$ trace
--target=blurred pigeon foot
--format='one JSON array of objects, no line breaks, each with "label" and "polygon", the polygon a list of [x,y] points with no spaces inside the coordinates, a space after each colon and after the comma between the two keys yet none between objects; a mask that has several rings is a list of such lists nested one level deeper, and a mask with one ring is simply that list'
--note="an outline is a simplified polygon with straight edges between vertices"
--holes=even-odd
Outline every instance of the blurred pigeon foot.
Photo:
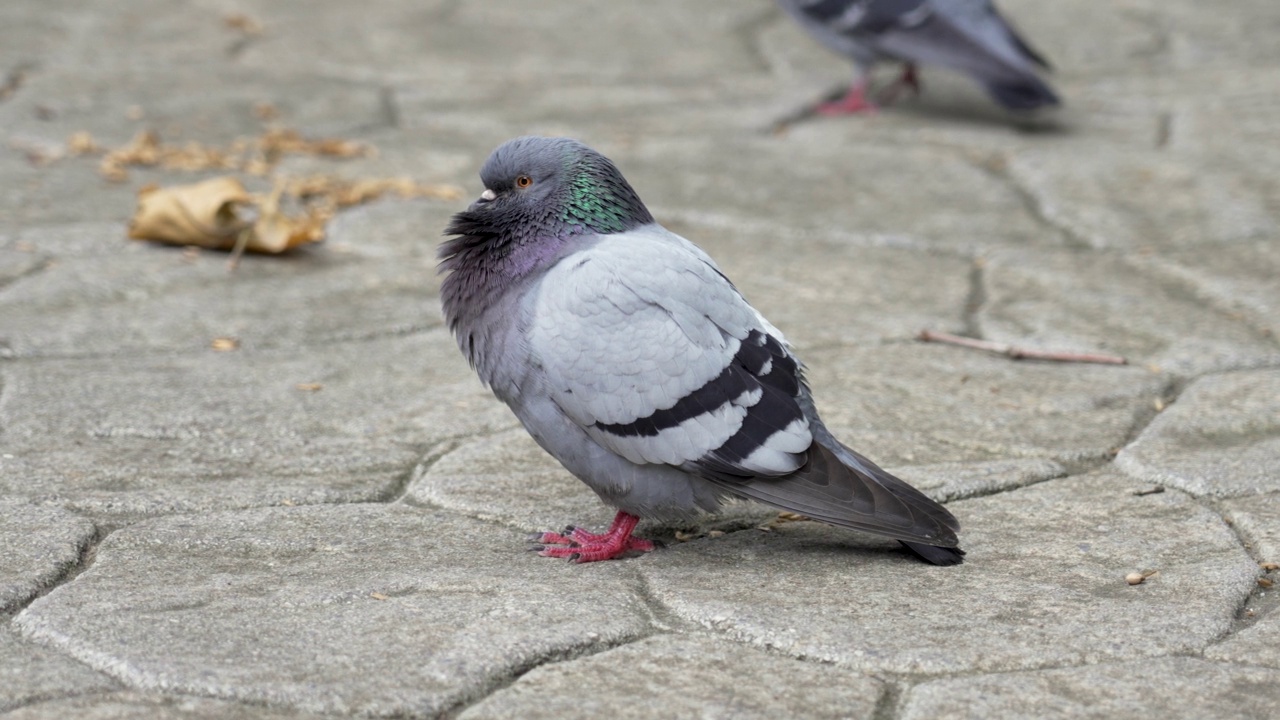
[{"label": "blurred pigeon foot", "polygon": [[852,85],[846,95],[838,100],[821,104],[815,109],[817,114],[830,117],[843,115],[863,113],[873,113],[878,110],[878,106],[866,97],[868,84],[865,80],[860,80]]}]

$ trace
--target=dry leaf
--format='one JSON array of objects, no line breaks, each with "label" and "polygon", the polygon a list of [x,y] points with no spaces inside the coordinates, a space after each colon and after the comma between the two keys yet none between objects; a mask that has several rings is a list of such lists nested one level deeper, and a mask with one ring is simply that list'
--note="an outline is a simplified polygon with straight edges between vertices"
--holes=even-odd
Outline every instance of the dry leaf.
[{"label": "dry leaf", "polygon": [[221,177],[194,184],[166,188],[146,187],[139,192],[138,207],[129,227],[129,238],[220,249],[229,249],[235,245],[239,234],[245,231],[249,225],[239,214],[239,207],[250,204],[252,199],[238,180],[230,177]]},{"label": "dry leaf", "polygon": [[371,592],[370,597],[377,600],[384,601],[389,599],[389,596],[382,593],[376,592]]},{"label": "dry leaf", "polygon": [[324,386],[320,383],[297,383],[295,386],[296,389],[302,391],[315,392],[321,390]]},{"label": "dry leaf", "polygon": [[245,13],[233,13],[224,17],[224,24],[229,28],[238,31],[247,35],[256,36],[262,34],[263,30],[262,24]]},{"label": "dry leaf", "polygon": [[239,348],[239,340],[232,337],[216,337],[211,342],[211,347],[214,351],[221,352],[226,352],[233,351]]},{"label": "dry leaf", "polygon": [[79,156],[101,152],[102,148],[98,146],[90,133],[86,131],[78,131],[70,136],[67,142],[68,154],[72,156]]},{"label": "dry leaf", "polygon": [[118,180],[125,178],[125,168],[133,166],[192,171],[240,169],[255,175],[265,175],[286,155],[294,154],[346,158],[374,155],[376,151],[372,146],[349,140],[333,138],[309,139],[292,129],[274,128],[257,138],[235,140],[228,148],[218,148],[191,141],[180,146],[165,144],[157,133],[149,130],[140,132],[123,147],[109,151],[101,162],[100,171],[107,179]]}]

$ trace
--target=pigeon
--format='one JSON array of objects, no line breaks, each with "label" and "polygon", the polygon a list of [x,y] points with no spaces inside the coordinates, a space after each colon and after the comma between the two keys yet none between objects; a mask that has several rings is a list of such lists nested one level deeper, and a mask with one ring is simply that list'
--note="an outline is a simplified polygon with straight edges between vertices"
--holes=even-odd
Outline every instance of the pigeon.
[{"label": "pigeon", "polygon": [[856,78],[844,98],[818,106],[817,113],[829,115],[874,111],[877,105],[867,97],[871,70],[878,61],[889,60],[906,63],[902,76],[886,90],[890,101],[905,88],[920,92],[917,64],[936,64],[960,71],[978,81],[998,103],[1011,110],[1022,111],[1060,104],[1057,95],[1037,76],[1036,69],[1050,70],[1049,63],[1020,36],[989,0],[779,0],[780,5],[823,45],[852,59],[857,68]]},{"label": "pigeon", "polygon": [[519,136],[496,148],[480,170],[485,189],[471,206],[453,217],[439,251],[444,316],[461,350],[484,384],[512,410],[535,441],[618,512],[610,528],[601,534],[574,527],[530,536],[538,554],[583,563],[652,551],[654,542],[631,535],[641,517],[669,521],[715,511],[727,497],[748,498],[822,522],[894,538],[931,564],[960,564],[956,518],[941,505],[839,442],[822,423],[798,359],[781,333],[750,305],[708,255],[686,239],[661,227],[612,161],[575,139]]}]

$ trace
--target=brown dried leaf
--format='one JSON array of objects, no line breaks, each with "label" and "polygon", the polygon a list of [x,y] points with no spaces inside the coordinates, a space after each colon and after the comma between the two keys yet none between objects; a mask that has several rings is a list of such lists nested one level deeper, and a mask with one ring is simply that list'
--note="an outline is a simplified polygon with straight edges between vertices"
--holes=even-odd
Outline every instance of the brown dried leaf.
[{"label": "brown dried leaf", "polygon": [[103,150],[95,141],[91,134],[86,131],[78,131],[70,136],[67,142],[67,146],[68,154],[72,156],[78,156],[97,153]]},{"label": "brown dried leaf", "polygon": [[217,337],[212,340],[210,346],[215,352],[229,352],[239,349],[239,339],[232,337]]},{"label": "brown dried leaf", "polygon": [[261,23],[245,13],[239,12],[226,15],[224,18],[224,24],[229,28],[240,32],[246,35],[253,36],[261,35],[264,29]]},{"label": "brown dried leaf", "polygon": [[239,181],[231,177],[220,177],[198,183],[166,188],[146,187],[139,192],[138,207],[129,227],[129,238],[218,249],[229,249],[235,245],[238,234],[245,231],[249,225],[238,213],[239,206],[251,204],[252,200]]}]

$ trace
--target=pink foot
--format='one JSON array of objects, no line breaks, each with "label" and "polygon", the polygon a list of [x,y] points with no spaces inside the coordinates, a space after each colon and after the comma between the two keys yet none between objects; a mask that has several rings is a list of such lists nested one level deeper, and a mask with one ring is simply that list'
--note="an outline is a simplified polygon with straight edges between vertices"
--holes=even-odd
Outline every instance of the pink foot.
[{"label": "pink foot", "polygon": [[873,113],[878,110],[878,106],[866,97],[866,92],[868,84],[865,79],[860,79],[850,86],[848,93],[841,99],[819,105],[816,109],[816,113],[825,116],[835,116],[860,113]]},{"label": "pink foot", "polygon": [[917,67],[913,64],[906,64],[901,76],[881,92],[878,98],[882,104],[891,104],[897,101],[905,91],[909,91],[913,97],[921,93],[922,85],[917,72]]},{"label": "pink foot", "polygon": [[630,552],[648,552],[655,549],[655,544],[651,541],[630,536],[639,521],[638,517],[619,510],[608,531],[600,535],[570,526],[561,533],[547,532],[535,534],[529,540],[538,544],[530,549],[542,556],[564,558],[576,563],[582,563],[613,559]]}]

